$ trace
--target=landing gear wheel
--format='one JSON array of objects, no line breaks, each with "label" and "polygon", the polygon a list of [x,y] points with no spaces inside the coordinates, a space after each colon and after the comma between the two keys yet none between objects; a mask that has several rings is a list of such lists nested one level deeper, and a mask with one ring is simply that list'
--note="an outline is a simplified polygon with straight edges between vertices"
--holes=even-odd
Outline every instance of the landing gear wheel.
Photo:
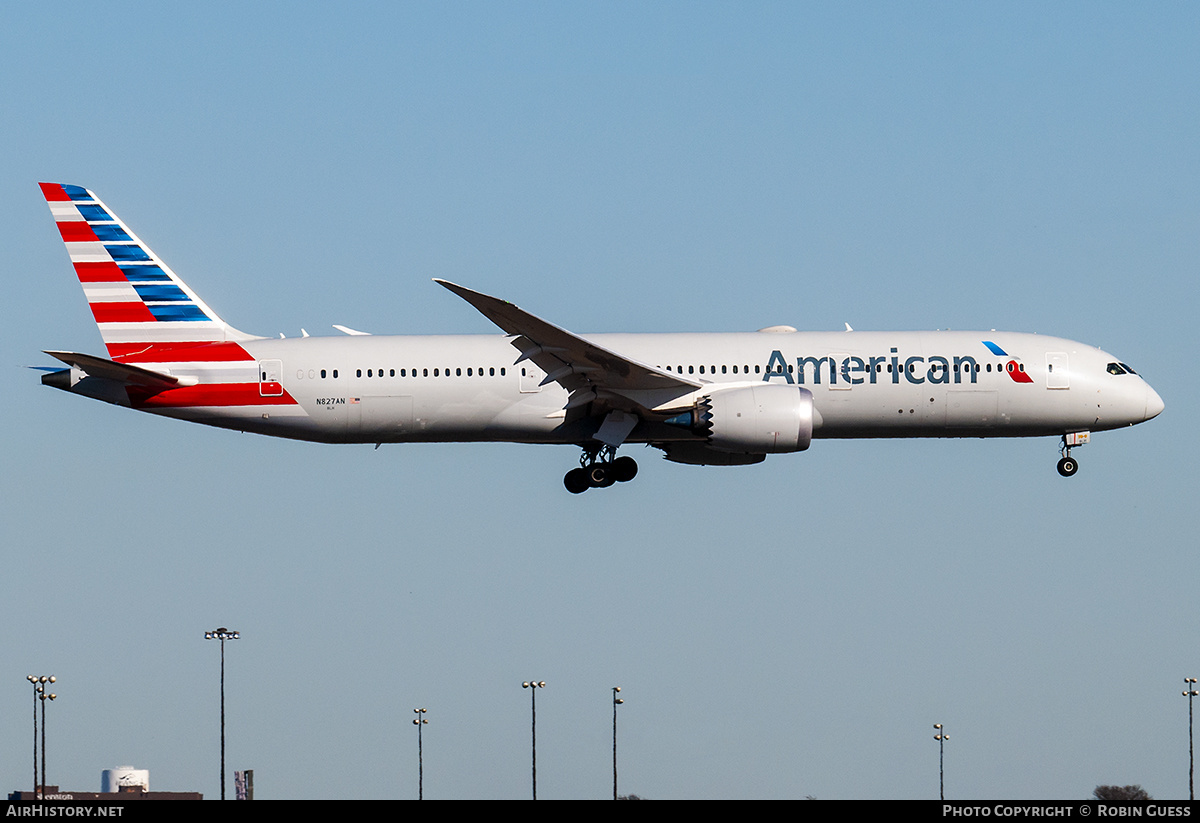
[{"label": "landing gear wheel", "polygon": [[569,492],[573,494],[579,494],[587,490],[591,485],[586,471],[582,468],[577,468],[568,472],[564,478],[564,485]]},{"label": "landing gear wheel", "polygon": [[1074,475],[1078,469],[1078,463],[1073,457],[1064,457],[1057,463],[1057,469],[1060,475],[1064,477],[1069,477]]},{"label": "landing gear wheel", "polygon": [[605,488],[611,486],[617,481],[612,470],[612,464],[608,463],[595,463],[586,470],[587,475],[591,485],[598,488]]},{"label": "landing gear wheel", "polygon": [[589,444],[583,447],[583,453],[580,458],[580,467],[567,473],[564,478],[564,485],[571,494],[578,494],[590,488],[606,488],[618,482],[626,482],[632,480],[638,472],[637,462],[629,456],[616,457],[616,446],[598,445],[593,446]]},{"label": "landing gear wheel", "polygon": [[613,461],[611,465],[611,473],[617,482],[627,482],[631,480],[636,476],[638,469],[636,461],[632,458],[628,456],[622,456]]}]

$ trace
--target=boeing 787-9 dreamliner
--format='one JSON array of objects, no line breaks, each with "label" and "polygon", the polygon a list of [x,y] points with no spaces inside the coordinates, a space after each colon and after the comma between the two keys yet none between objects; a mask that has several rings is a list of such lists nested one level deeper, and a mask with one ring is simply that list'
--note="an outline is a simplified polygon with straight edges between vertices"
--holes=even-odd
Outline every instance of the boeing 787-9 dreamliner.
[{"label": "boeing 787-9 dreamliner", "polygon": [[1071,477],[1079,467],[1071,452],[1094,432],[1132,426],[1157,416],[1165,406],[1157,393],[1128,365],[1102,350],[1069,340],[1033,334],[994,331],[804,332],[783,325],[748,333],[574,334],[500,299],[437,279],[500,328],[502,335],[377,336],[338,326],[341,336],[276,339],[244,333],[227,324],[92,192],[76,185],[42,183],[41,187],[106,346],[108,357],[61,351],[46,352],[66,365],[43,374],[44,384],[129,408],[225,428],[324,443],[380,443],[488,441],[573,445],[582,451],[578,466],[567,472],[563,483],[572,494],[633,479],[638,464],[616,452],[624,444],[650,444],[676,463],[726,466],[759,463],[769,454],[804,451],[814,439],[938,437],[1059,437],[1058,473]]}]

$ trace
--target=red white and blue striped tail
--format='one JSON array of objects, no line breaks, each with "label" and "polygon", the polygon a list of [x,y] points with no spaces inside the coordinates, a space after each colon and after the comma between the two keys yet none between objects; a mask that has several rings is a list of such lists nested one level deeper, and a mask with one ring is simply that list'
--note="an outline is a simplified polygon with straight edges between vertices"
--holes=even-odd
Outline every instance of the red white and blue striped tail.
[{"label": "red white and blue striped tail", "polygon": [[[205,359],[243,359],[229,356],[212,357],[215,343],[233,343],[260,338],[237,331],[222,320],[176,274],[112,212],[92,192],[74,185],[51,183],[40,184],[111,358],[128,362]],[[207,356],[196,350],[193,358],[183,353],[190,349],[208,349]],[[240,345],[227,347],[241,352]]]}]

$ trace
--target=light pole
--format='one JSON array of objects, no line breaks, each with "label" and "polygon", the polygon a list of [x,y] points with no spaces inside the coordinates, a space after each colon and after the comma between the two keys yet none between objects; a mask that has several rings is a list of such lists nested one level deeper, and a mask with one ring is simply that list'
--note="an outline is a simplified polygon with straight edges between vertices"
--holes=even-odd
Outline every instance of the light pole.
[{"label": "light pole", "polygon": [[33,685],[33,792],[40,798],[38,774],[38,721],[37,717],[39,700],[39,695],[45,691],[42,684],[55,682],[56,678],[52,676],[40,676],[28,675],[27,680]]},{"label": "light pole", "polygon": [[1184,682],[1188,686],[1181,694],[1188,698],[1189,716],[1189,798],[1194,801],[1194,759],[1193,736],[1193,713],[1192,700],[1194,696],[1200,695],[1200,690],[1196,689],[1197,678],[1185,678]]},{"label": "light pole", "polygon": [[[52,693],[46,694],[44,685],[38,689],[38,697],[41,703],[42,711],[42,739],[41,743],[42,747],[41,754],[42,760],[41,769],[42,775],[41,782],[43,793],[46,785],[46,722],[45,707],[47,698],[52,701],[56,699],[56,694]],[[54,677],[45,677],[41,679],[50,683],[56,681]]]},{"label": "light pole", "polygon": [[224,644],[226,640],[235,640],[240,639],[240,633],[223,627],[204,633],[205,640],[219,640],[221,649],[220,700],[221,748],[220,782],[221,788],[221,799],[226,800],[225,783],[225,719],[224,672]]},{"label": "light pole", "polygon": [[934,728],[939,731],[933,738],[939,742],[939,782],[940,798],[944,801],[944,742],[948,739],[948,735],[943,732],[943,724],[934,724]]},{"label": "light pole", "polygon": [[536,692],[538,688],[543,688],[547,685],[545,681],[527,681],[522,684],[522,688],[527,688],[531,690],[531,735],[532,745],[531,749],[532,753],[532,799],[537,800],[536,785]]},{"label": "light pole", "polygon": [[620,691],[620,687],[612,687],[613,699],[613,799],[618,800],[617,759],[617,706],[624,703],[623,699],[616,697]]},{"label": "light pole", "polygon": [[422,716],[427,712],[424,707],[419,709],[414,709],[414,713],[418,716],[412,721],[418,728],[419,775],[419,800],[423,800],[423,763],[422,726],[427,724],[429,721]]}]

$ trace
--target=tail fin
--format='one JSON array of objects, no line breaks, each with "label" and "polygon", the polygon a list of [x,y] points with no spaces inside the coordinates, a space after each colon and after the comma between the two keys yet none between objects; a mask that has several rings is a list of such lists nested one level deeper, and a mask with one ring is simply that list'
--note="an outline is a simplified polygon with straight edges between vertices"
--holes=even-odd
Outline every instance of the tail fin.
[{"label": "tail fin", "polygon": [[42,189],[110,355],[115,359],[147,353],[155,349],[176,349],[216,342],[259,339],[238,331],[223,321],[145,244],[91,192],[79,186],[41,182]]}]

